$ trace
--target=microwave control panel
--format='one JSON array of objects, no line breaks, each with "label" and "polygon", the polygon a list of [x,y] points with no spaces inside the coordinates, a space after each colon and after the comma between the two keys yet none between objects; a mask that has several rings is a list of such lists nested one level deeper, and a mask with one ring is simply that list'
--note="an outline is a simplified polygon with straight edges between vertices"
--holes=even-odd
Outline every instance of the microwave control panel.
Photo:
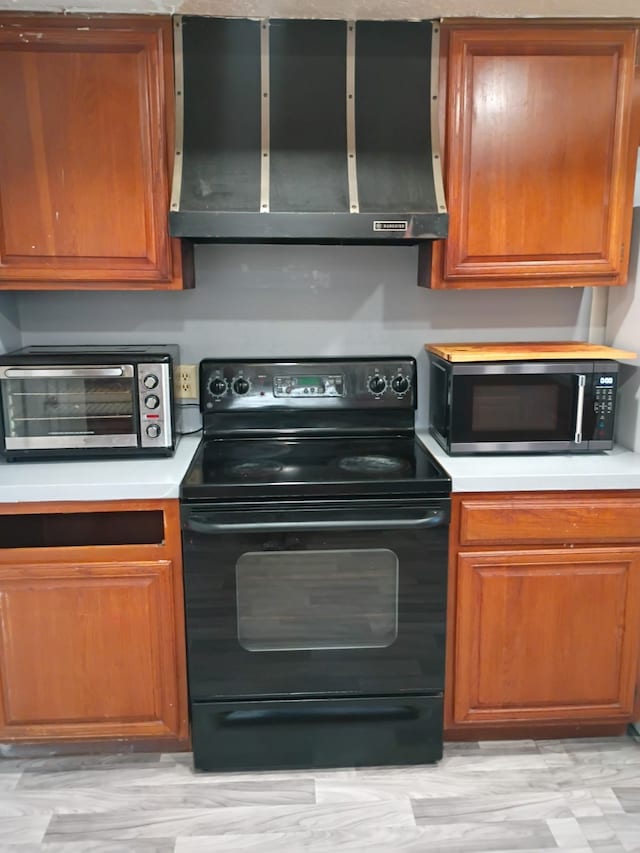
[{"label": "microwave control panel", "polygon": [[617,388],[617,377],[615,373],[593,374],[593,407],[595,418],[593,438],[597,440],[602,439],[609,439],[613,437],[613,430],[616,392]]}]

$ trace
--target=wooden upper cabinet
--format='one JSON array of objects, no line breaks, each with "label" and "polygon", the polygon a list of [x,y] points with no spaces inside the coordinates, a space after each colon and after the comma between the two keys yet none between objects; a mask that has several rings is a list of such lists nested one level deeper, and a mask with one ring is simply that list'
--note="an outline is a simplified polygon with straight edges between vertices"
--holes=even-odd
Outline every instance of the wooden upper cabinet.
[{"label": "wooden upper cabinet", "polygon": [[443,97],[445,185],[450,224],[448,240],[434,243],[430,287],[441,288],[595,285],[624,283],[627,275],[636,153],[630,141],[636,31],[632,25],[495,24],[444,25],[441,91]]},{"label": "wooden upper cabinet", "polygon": [[182,288],[181,244],[168,236],[169,183],[173,117],[172,30],[169,18],[137,17],[0,16],[0,267],[0,287],[19,289],[51,287]]}]

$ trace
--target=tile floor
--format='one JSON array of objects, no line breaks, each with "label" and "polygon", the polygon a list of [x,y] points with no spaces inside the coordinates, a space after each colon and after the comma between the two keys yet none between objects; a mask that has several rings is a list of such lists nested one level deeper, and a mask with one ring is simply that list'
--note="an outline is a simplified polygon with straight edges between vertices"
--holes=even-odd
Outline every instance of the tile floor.
[{"label": "tile floor", "polygon": [[447,744],[443,761],[433,766],[349,769],[317,771],[221,774],[193,773],[189,754],[144,754],[15,760],[0,758],[0,852],[13,853],[223,853],[234,851],[273,853],[364,851],[371,853],[434,851],[465,853],[498,851],[584,853],[640,853],[640,743],[627,736],[621,738]]}]

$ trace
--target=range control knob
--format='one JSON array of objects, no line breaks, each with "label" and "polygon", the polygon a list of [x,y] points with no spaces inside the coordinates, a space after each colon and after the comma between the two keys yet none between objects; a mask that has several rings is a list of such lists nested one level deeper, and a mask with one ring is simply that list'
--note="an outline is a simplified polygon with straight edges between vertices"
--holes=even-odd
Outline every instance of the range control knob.
[{"label": "range control knob", "polygon": [[398,375],[393,378],[391,385],[394,392],[398,394],[402,394],[406,392],[409,388],[409,382],[408,378],[402,375]]},{"label": "range control knob", "polygon": [[221,396],[226,393],[227,389],[227,384],[225,380],[220,377],[216,377],[210,382],[209,387],[212,394],[217,397]]},{"label": "range control knob", "polygon": [[385,378],[379,375],[374,375],[369,381],[368,386],[370,391],[374,394],[378,395],[383,393],[386,388],[386,382]]},{"label": "range control knob", "polygon": [[150,409],[154,409],[158,408],[160,404],[160,400],[158,396],[154,395],[148,395],[145,399],[145,404],[146,408]]},{"label": "range control knob", "polygon": [[161,431],[161,427],[157,424],[151,424],[146,427],[146,433],[148,437],[152,438],[156,438],[160,435]]},{"label": "range control knob", "polygon": [[233,383],[233,390],[236,394],[240,395],[244,395],[248,392],[250,387],[249,382],[245,379],[241,377],[235,379]]},{"label": "range control knob", "polygon": [[143,381],[143,385],[148,389],[153,389],[157,387],[159,383],[159,378],[154,374],[149,374],[144,377]]}]

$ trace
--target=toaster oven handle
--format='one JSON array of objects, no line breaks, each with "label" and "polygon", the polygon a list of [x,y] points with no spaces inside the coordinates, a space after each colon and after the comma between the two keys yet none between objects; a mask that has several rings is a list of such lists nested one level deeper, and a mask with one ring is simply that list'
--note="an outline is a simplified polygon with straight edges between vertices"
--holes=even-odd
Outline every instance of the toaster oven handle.
[{"label": "toaster oven handle", "polygon": [[582,444],[583,419],[585,394],[586,378],[586,374],[577,374],[578,387],[578,391],[576,411],[575,429],[574,436],[574,444]]},{"label": "toaster oven handle", "polygon": [[236,523],[220,522],[205,522],[192,518],[187,519],[186,526],[190,531],[208,534],[231,532],[282,532],[315,531],[364,530],[399,529],[416,530],[441,526],[449,523],[449,514],[448,509],[430,511],[426,516],[416,519],[370,519],[305,521],[271,522],[241,522]]},{"label": "toaster oven handle", "polygon": [[113,367],[106,367],[32,368],[10,367],[5,368],[0,371],[0,377],[5,378],[27,379],[36,378],[73,378],[120,377],[132,375],[132,371],[125,366],[115,366]]}]

